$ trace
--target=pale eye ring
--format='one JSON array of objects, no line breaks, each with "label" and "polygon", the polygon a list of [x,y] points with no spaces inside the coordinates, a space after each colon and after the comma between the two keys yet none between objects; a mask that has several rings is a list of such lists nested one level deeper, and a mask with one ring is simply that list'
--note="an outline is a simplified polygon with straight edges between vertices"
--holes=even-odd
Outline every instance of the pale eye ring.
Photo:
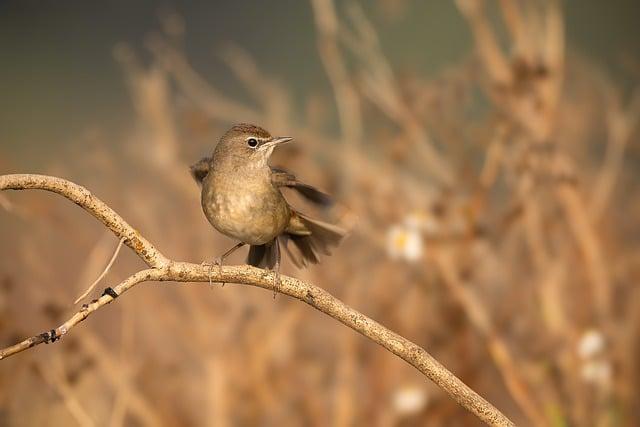
[{"label": "pale eye ring", "polygon": [[247,145],[248,143],[249,147],[253,148],[257,147],[258,143],[257,139],[253,138],[248,138],[247,141]]}]

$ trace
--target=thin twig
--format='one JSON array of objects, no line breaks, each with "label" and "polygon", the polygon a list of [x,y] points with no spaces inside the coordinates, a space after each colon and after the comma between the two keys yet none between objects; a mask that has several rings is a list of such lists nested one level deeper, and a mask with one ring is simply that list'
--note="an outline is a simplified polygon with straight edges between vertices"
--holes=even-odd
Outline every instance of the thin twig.
[{"label": "thin twig", "polygon": [[123,244],[125,239],[121,238],[113,255],[109,262],[103,271],[95,281],[75,300],[73,304],[77,304],[81,300],[85,298],[95,287],[104,277],[108,272],[115,261]]},{"label": "thin twig", "polygon": [[215,281],[250,285],[277,292],[296,298],[330,316],[382,346],[412,365],[450,395],[454,400],[488,424],[502,426],[514,426],[513,422],[492,405],[471,389],[430,355],[426,350],[390,330],[345,304],[321,288],[290,277],[282,276],[280,283],[275,290],[272,272],[248,266],[227,266],[210,271],[206,266],[169,260],[110,208],[83,187],[60,178],[40,175],[17,174],[0,176],[0,190],[11,189],[40,189],[55,192],[75,202],[101,221],[139,255],[151,268],[138,271],[113,288],[108,288],[101,297],[84,306],[66,321],[56,328],[29,338],[13,346],[0,350],[0,360],[43,343],[55,342],[93,313],[139,283],[150,281],[208,282],[211,275]]}]

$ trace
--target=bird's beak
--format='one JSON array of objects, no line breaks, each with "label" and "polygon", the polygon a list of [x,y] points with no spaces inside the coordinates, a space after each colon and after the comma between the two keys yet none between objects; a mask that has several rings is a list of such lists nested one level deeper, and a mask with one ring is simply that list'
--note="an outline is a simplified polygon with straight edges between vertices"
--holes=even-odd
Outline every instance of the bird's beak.
[{"label": "bird's beak", "polygon": [[261,150],[270,148],[271,147],[275,147],[275,146],[287,143],[293,140],[293,138],[291,137],[275,137],[270,140],[264,143],[260,148]]}]

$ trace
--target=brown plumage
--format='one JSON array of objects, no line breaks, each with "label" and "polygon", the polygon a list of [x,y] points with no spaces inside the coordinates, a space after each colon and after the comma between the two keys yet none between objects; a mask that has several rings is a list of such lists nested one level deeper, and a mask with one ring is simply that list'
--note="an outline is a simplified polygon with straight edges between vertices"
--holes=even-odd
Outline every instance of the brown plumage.
[{"label": "brown plumage", "polygon": [[338,244],[346,233],[339,227],[312,219],[296,211],[287,203],[280,190],[284,187],[291,188],[310,201],[324,207],[331,206],[333,202],[330,196],[305,183],[298,181],[294,175],[282,169],[273,168],[268,165],[268,159],[276,146],[291,141],[289,137],[273,137],[263,128],[248,124],[239,124],[234,126],[222,136],[211,157],[204,158],[191,166],[192,177],[202,186],[201,202],[206,218],[218,231],[241,242],[216,260],[220,265],[224,258],[244,244],[250,245],[247,263],[259,267],[274,269],[278,275],[280,260],[280,243],[282,243],[294,264],[299,267],[319,262],[319,254],[329,255],[330,249]]}]

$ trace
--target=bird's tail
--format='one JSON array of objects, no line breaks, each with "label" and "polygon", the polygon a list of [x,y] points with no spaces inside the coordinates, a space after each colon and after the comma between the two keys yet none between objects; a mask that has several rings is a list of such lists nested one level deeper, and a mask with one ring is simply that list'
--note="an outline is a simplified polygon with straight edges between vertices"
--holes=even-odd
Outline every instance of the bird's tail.
[{"label": "bird's tail", "polygon": [[247,264],[261,268],[273,269],[276,264],[278,256],[278,248],[274,247],[279,244],[276,240],[262,245],[251,245],[248,253]]},{"label": "bird's tail", "polygon": [[[330,250],[339,244],[346,235],[346,231],[337,226],[312,219],[298,212],[292,211],[292,217],[288,229],[274,241],[261,245],[251,245],[247,260],[248,264],[256,267],[273,269],[277,261],[280,242],[294,264],[300,268],[310,264],[319,264],[319,254],[330,255]],[[289,248],[289,242],[293,242],[293,248]]]},{"label": "bird's tail", "polygon": [[[290,227],[279,238],[293,263],[298,267],[305,267],[308,263],[317,264],[319,260],[318,254],[330,255],[330,251],[333,247],[337,246],[347,233],[346,231],[337,226],[312,219],[304,215],[294,211],[292,218]],[[296,250],[292,251],[288,245],[289,241],[291,241]]]}]

